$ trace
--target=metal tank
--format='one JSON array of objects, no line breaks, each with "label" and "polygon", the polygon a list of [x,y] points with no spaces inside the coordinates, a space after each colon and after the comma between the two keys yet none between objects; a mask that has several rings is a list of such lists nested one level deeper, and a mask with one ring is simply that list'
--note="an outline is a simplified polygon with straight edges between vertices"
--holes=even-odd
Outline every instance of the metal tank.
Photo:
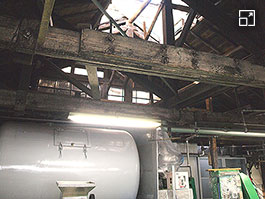
[{"label": "metal tank", "polygon": [[60,191],[56,185],[56,181],[90,181],[95,182],[96,186],[89,194],[94,194],[97,199],[135,199],[137,194],[139,182],[139,171],[140,169],[138,151],[133,137],[128,133],[124,131],[92,128],[86,128],[50,126],[48,124],[7,122],[1,125],[0,130],[0,199],[60,199]]}]

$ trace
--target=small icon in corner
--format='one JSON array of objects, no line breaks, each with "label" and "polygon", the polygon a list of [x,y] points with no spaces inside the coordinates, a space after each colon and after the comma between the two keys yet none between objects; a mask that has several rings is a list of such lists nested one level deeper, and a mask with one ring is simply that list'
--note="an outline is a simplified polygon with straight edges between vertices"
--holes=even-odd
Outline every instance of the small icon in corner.
[{"label": "small icon in corner", "polygon": [[255,26],[255,10],[239,10],[239,25],[240,27],[245,26]]}]

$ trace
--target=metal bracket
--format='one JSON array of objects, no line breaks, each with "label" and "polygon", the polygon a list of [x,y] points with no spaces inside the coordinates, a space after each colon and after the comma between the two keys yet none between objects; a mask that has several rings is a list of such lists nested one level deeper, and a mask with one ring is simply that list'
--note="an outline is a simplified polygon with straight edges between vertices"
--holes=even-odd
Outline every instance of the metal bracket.
[{"label": "metal bracket", "polygon": [[59,158],[62,158],[62,154],[63,146],[61,142],[60,143],[58,148],[59,152]]},{"label": "metal bracket", "polygon": [[88,146],[84,145],[83,150],[84,155],[87,160],[87,147]]}]

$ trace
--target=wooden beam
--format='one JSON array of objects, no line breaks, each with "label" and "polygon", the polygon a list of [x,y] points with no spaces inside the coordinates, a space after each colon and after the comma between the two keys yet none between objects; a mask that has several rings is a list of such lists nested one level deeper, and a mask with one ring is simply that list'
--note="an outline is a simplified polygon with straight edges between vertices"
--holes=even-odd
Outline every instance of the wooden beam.
[{"label": "wooden beam", "polygon": [[133,23],[139,15],[143,12],[146,7],[150,4],[151,0],[146,0],[136,12],[128,21],[128,23]]},{"label": "wooden beam", "polygon": [[[35,54],[51,57],[90,63],[102,68],[113,69],[135,73],[178,79],[193,81],[197,81],[222,85],[231,86],[244,85],[254,87],[265,87],[265,68],[262,66],[251,64],[248,62],[208,53],[200,52],[168,45],[162,45],[137,39],[122,37],[118,35],[113,35],[92,30],[86,29],[81,33],[72,31],[54,28],[50,28],[46,39],[43,46],[37,48],[35,52],[33,49],[35,47],[26,41],[28,40],[23,40],[23,45],[18,41],[16,48],[13,47],[12,36],[16,30],[19,23],[18,20],[12,18],[0,17],[0,48],[11,49],[17,52],[28,54],[37,53]],[[34,40],[34,34],[29,41]]]},{"label": "wooden beam", "polygon": [[172,4],[172,9],[178,10],[184,12],[188,12],[186,13],[190,12],[190,8],[187,6],[176,4]]},{"label": "wooden beam", "polygon": [[162,1],[159,6],[157,11],[149,28],[146,35],[145,34],[144,40],[148,40],[154,27],[160,13],[164,6],[164,2]]},{"label": "wooden beam", "polygon": [[184,43],[186,40],[186,38],[189,32],[194,19],[196,15],[196,10],[195,12],[192,8],[189,13],[188,17],[186,21],[183,29],[180,36],[176,41],[175,46],[181,47]]},{"label": "wooden beam", "polygon": [[94,66],[89,64],[85,64],[86,69],[87,71],[89,84],[90,86],[93,99],[95,99],[99,100],[101,98],[99,88],[99,83],[97,73],[97,67]]},{"label": "wooden beam", "polygon": [[219,54],[221,54],[221,51],[220,51],[215,47],[204,39],[199,35],[191,30],[190,33],[192,35],[196,38],[198,39],[205,45],[216,53]]},{"label": "wooden beam", "polygon": [[173,17],[172,4],[172,0],[164,0],[164,6],[162,11],[163,29],[163,38],[164,44],[174,45],[175,40],[174,33],[174,24]]},{"label": "wooden beam", "polygon": [[58,74],[71,83],[85,93],[90,96],[92,96],[92,94],[91,90],[81,83],[66,73],[61,70],[58,66],[49,60],[45,58],[42,58],[41,61],[46,64],[58,73]]},{"label": "wooden beam", "polygon": [[236,43],[242,46],[250,52],[254,54],[259,54],[262,50],[258,43],[256,43],[245,34],[243,34],[235,24],[233,20],[227,15],[216,7],[211,1],[207,0],[181,0],[190,6],[193,9],[203,16],[213,24],[217,26],[221,32],[229,38],[230,38]]},{"label": "wooden beam", "polygon": [[168,97],[168,93],[158,85],[157,85],[150,81],[146,78],[140,75],[127,73],[125,74],[132,79],[132,80],[138,84],[139,84],[146,89],[152,93],[153,93],[162,99],[166,99]]},{"label": "wooden beam", "polygon": [[46,36],[48,32],[49,25],[50,19],[53,9],[55,1],[56,0],[45,0],[44,7],[42,15],[42,17],[39,30],[38,38],[37,43],[38,45],[42,45],[44,42]]},{"label": "wooden beam", "polygon": [[[37,112],[44,112],[61,113],[74,112],[109,115],[107,114],[134,117],[143,117],[151,119],[160,119],[178,124],[182,124],[194,126],[194,121],[199,123],[204,122],[215,124],[219,124],[220,129],[222,127],[221,123],[233,125],[233,123],[242,123],[242,118],[241,114],[212,113],[194,110],[177,110],[172,108],[168,109],[150,105],[129,104],[117,102],[102,101],[85,98],[71,97],[71,96],[43,93],[28,91],[26,97],[26,110],[32,113]],[[8,90],[0,90],[0,112],[5,115],[14,109],[16,103],[16,99],[20,91]],[[265,124],[265,120],[264,116],[250,116],[246,115],[245,118],[248,123]]]},{"label": "wooden beam", "polygon": [[215,86],[217,85],[209,85],[203,84],[199,83],[201,84],[195,85],[195,84],[185,90],[186,91],[180,92],[179,91],[178,96],[174,96],[166,100],[165,100],[164,104],[168,107],[173,107],[186,102],[197,97],[197,96],[209,91],[210,90],[217,87]]}]

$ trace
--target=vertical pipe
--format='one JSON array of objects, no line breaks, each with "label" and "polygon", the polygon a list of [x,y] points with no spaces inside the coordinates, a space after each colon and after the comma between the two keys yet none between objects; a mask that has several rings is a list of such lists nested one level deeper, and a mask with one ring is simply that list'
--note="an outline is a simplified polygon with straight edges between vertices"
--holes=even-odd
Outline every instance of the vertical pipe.
[{"label": "vertical pipe", "polygon": [[190,160],[189,147],[189,142],[190,141],[186,140],[186,145],[187,159],[187,166],[190,166]]},{"label": "vertical pipe", "polygon": [[173,199],[176,199],[176,183],[175,174],[176,176],[175,171],[175,166],[173,163],[172,168],[172,185]]}]

